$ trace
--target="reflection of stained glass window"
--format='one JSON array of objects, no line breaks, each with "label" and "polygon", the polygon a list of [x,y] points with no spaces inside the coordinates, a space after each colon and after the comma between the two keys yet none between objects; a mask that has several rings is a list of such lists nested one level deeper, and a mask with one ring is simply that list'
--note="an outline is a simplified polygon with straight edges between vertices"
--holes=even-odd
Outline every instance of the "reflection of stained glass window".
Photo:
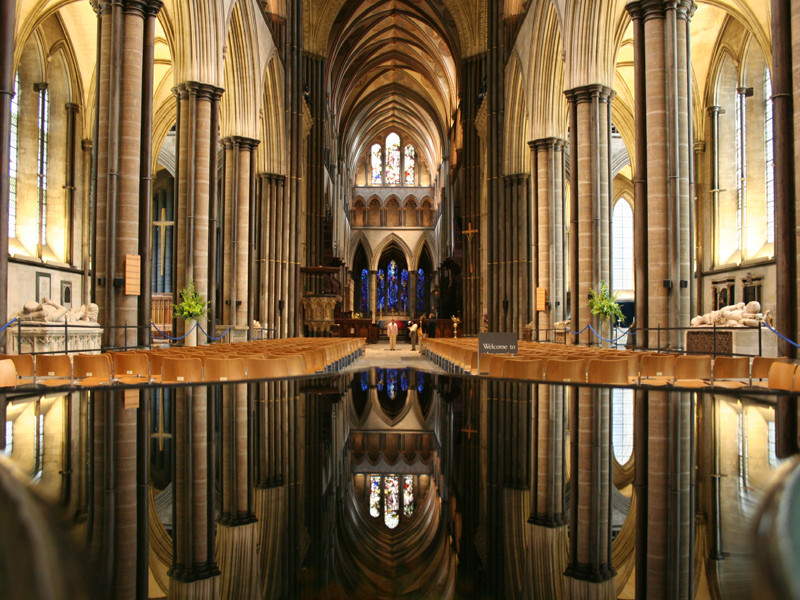
[{"label": "reflection of stained glass window", "polygon": [[380,476],[370,476],[370,514],[372,517],[376,517],[380,516]]},{"label": "reflection of stained glass window", "polygon": [[378,391],[383,391],[385,378],[385,374],[383,369],[377,369],[377,387]]},{"label": "reflection of stained glass window", "polygon": [[415,185],[415,151],[413,146],[407,145],[405,148],[405,185]]},{"label": "reflection of stained glass window", "polygon": [[425,386],[425,376],[423,373],[417,372],[417,386],[418,392],[422,392]]},{"label": "reflection of stained glass window", "polygon": [[367,391],[368,387],[368,372],[363,372],[361,375],[361,379],[360,386],[362,391]]},{"label": "reflection of stained glass window", "polygon": [[386,306],[387,310],[398,310],[398,288],[397,265],[393,259],[388,265],[387,274],[388,272],[386,291]]},{"label": "reflection of stained glass window", "polygon": [[391,369],[387,371],[387,394],[390,399],[395,399],[397,394],[397,381],[398,369]]},{"label": "reflection of stained glass window", "polygon": [[403,392],[406,392],[408,389],[408,373],[407,369],[403,369],[400,373],[400,387]]},{"label": "reflection of stained glass window", "polygon": [[407,475],[404,478],[404,492],[403,497],[404,511],[404,515],[408,517],[412,516],[414,511],[414,499],[413,476]]},{"label": "reflection of stained glass window", "polygon": [[419,268],[418,272],[417,283],[417,293],[416,300],[417,306],[416,308],[417,312],[425,312],[425,275],[423,270]]},{"label": "reflection of stained glass window", "polygon": [[381,148],[380,144],[374,144],[371,148],[371,179],[372,185],[382,185],[382,163]]},{"label": "reflection of stained glass window", "polygon": [[386,139],[386,174],[385,183],[388,185],[400,185],[400,139],[398,134],[394,133],[390,133]]},{"label": "reflection of stained glass window", "polygon": [[362,269],[361,276],[361,297],[360,306],[361,312],[366,312],[368,309],[368,272],[366,268]]},{"label": "reflection of stained glass window", "polygon": [[379,269],[377,276],[377,307],[379,311],[384,309],[385,303],[385,287],[386,283],[385,278],[385,274],[383,269]]},{"label": "reflection of stained glass window", "polygon": [[399,523],[399,484],[398,477],[394,475],[390,475],[385,478],[384,489],[384,522],[390,529],[394,529]]},{"label": "reflection of stained glass window", "polygon": [[404,269],[401,273],[400,305],[402,310],[408,310],[408,296],[409,274],[407,269]]}]

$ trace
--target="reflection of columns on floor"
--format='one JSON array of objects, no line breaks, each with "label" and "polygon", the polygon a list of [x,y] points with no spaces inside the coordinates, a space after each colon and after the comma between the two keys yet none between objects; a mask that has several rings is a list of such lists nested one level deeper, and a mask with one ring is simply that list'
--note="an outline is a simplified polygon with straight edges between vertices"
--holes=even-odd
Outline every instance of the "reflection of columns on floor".
[{"label": "reflection of columns on floor", "polygon": [[565,413],[564,408],[565,388],[558,386],[539,385],[532,415],[533,421],[531,511],[528,521],[532,529],[531,564],[534,598],[546,598],[556,600],[563,598],[564,579],[563,575],[567,565],[569,540],[564,498],[565,488],[564,450],[565,440]]},{"label": "reflection of columns on floor", "polygon": [[221,492],[220,512],[217,527],[217,562],[221,572],[220,583],[221,598],[240,598],[244,600],[254,600],[261,597],[260,564],[258,546],[258,527],[254,511],[253,490],[249,465],[251,460],[249,449],[253,446],[250,413],[250,401],[248,397],[248,384],[237,384],[211,388],[212,393],[220,395],[221,407],[220,442],[222,446],[220,470]]},{"label": "reflection of columns on floor", "polygon": [[170,578],[169,597],[179,599],[219,597],[220,572],[217,567],[214,532],[215,511],[214,506],[216,471],[213,410],[209,407],[206,388],[202,385],[190,388],[179,388],[175,390],[174,449],[175,454],[172,551],[173,563],[169,572]]},{"label": "reflection of columns on floor", "polygon": [[[636,573],[637,590],[641,584],[647,598],[664,598],[687,599],[693,597],[691,555],[693,543],[693,516],[692,511],[694,423],[693,418],[693,402],[691,393],[649,391],[647,401],[648,417],[646,422],[637,421],[640,430],[633,432],[636,440],[647,440],[646,537],[637,538],[637,555],[644,554],[647,558],[646,569]],[[640,578],[646,579],[646,583],[640,583]]]},{"label": "reflection of columns on floor", "polygon": [[369,272],[369,309],[371,314],[372,322],[374,323],[378,321],[377,310],[377,271],[371,270]]},{"label": "reflection of columns on floor", "polygon": [[305,515],[304,469],[305,459],[305,428],[303,424],[305,417],[305,396],[299,392],[298,382],[293,381],[281,384],[286,395],[286,421],[284,450],[285,454],[285,505],[282,547],[281,576],[280,581],[281,589],[278,596],[282,598],[295,598],[300,596],[301,585],[295,574],[299,573],[305,555],[308,549],[309,540],[304,519]]},{"label": "reflection of columns on floor", "polygon": [[[612,184],[610,168],[611,104],[614,95],[614,91],[602,85],[587,85],[564,92],[569,102],[570,124],[570,236],[569,259],[570,267],[571,329],[578,332],[591,322],[599,332],[599,322],[592,315],[587,303],[590,288],[597,290],[601,279],[610,283],[610,203],[612,199]],[[590,330],[578,341],[585,343],[596,341]]]},{"label": "reflection of columns on floor", "polygon": [[257,384],[257,397],[255,409],[255,419],[254,444],[255,510],[258,520],[258,545],[260,552],[260,566],[262,598],[273,598],[278,596],[280,588],[279,575],[283,545],[286,491],[284,485],[284,466],[286,454],[285,430],[287,405],[287,382],[268,382]]},{"label": "reflection of columns on floor", "polygon": [[612,469],[610,412],[610,390],[570,389],[566,392],[570,398],[570,520],[569,561],[565,576],[564,597],[569,600],[576,599],[614,600],[616,596],[614,573],[611,562],[611,499]]},{"label": "reflection of columns on floor", "polygon": [[[564,259],[566,254],[563,217],[564,187],[564,148],[566,141],[552,137],[528,142],[533,152],[533,174],[537,181],[533,185],[535,201],[537,229],[534,233],[535,246],[538,262],[535,269],[536,279],[533,284],[534,288],[544,288],[546,300],[551,304],[544,312],[534,312],[534,320],[539,330],[551,329],[554,322],[563,320],[565,311],[564,282]],[[539,339],[546,340],[546,332],[541,331]],[[534,303],[536,298],[534,289],[533,299]]]}]

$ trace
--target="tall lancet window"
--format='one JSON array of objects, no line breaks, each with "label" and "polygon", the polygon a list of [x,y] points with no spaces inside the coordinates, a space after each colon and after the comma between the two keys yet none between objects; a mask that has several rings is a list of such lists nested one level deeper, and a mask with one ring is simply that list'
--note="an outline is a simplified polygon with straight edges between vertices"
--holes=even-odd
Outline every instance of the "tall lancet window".
[{"label": "tall lancet window", "polygon": [[400,493],[398,477],[394,475],[390,475],[385,478],[384,491],[385,497],[384,520],[385,524],[391,529],[396,528],[399,523],[400,515],[400,501],[399,499]]},{"label": "tall lancet window", "polygon": [[735,108],[735,140],[737,196],[737,229],[739,248],[744,248],[744,231],[746,227],[747,197],[746,134],[745,103],[746,91],[741,88],[738,92]]},{"label": "tall lancet window", "polygon": [[630,204],[624,199],[620,199],[614,207],[613,216],[613,229],[612,234],[614,251],[613,256],[613,286],[615,291],[626,290],[633,290],[634,286],[633,225],[633,214]]},{"label": "tall lancet window", "polygon": [[369,277],[367,268],[363,268],[361,274],[361,282],[360,289],[361,293],[360,304],[360,309],[362,313],[366,312],[368,309],[368,302],[369,296],[368,287],[369,283],[368,279]]},{"label": "tall lancet window", "polygon": [[765,177],[765,197],[766,219],[766,237],[767,243],[774,243],[774,142],[773,119],[772,89],[771,78],[769,70],[766,66],[764,70],[765,127],[764,131]]},{"label": "tall lancet window", "polygon": [[15,73],[13,96],[11,100],[11,121],[9,163],[9,201],[8,234],[9,238],[16,237],[17,192],[18,157],[19,141],[19,95],[20,89],[19,76],[19,72]]},{"label": "tall lancet window", "polygon": [[381,476],[370,476],[370,514],[372,517],[376,517],[380,516],[380,503],[381,481]]},{"label": "tall lancet window", "polygon": [[404,150],[405,156],[405,171],[404,175],[405,179],[405,185],[416,185],[416,167],[415,160],[416,156],[414,147],[411,145],[406,145]]},{"label": "tall lancet window", "polygon": [[400,139],[398,133],[390,133],[386,139],[386,176],[385,181],[386,185],[400,185]]},{"label": "tall lancet window", "polygon": [[375,186],[380,186],[382,183],[382,176],[383,166],[381,144],[373,144],[371,148],[371,184]]},{"label": "tall lancet window", "polygon": [[413,477],[407,474],[404,478],[404,492],[403,497],[404,511],[404,515],[409,517],[413,515],[414,509],[414,494]]}]

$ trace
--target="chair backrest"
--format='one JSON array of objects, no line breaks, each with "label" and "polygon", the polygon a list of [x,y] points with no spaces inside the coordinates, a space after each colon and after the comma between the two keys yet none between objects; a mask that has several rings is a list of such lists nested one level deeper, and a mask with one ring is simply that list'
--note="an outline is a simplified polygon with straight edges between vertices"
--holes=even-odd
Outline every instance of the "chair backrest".
[{"label": "chair backrest", "polygon": [[582,383],[586,382],[586,361],[583,359],[551,359],[546,362],[545,367],[544,380],[554,382],[563,382]]},{"label": "chair backrest", "polygon": [[671,354],[647,354],[642,357],[640,364],[640,377],[670,377],[674,376],[674,366],[677,355]]},{"label": "chair backrest", "polygon": [[[114,377],[139,377],[150,378],[150,358],[146,353],[126,352],[117,352],[112,355]],[[160,369],[158,374],[160,375]]]},{"label": "chair backrest", "polygon": [[776,390],[789,391],[793,390],[795,373],[797,367],[794,363],[774,362],[770,367],[768,378],[768,388]]},{"label": "chair backrest", "polygon": [[202,361],[198,358],[164,358],[162,364],[162,382],[166,383],[183,382],[199,382],[203,381],[203,374]]},{"label": "chair backrest", "polygon": [[713,365],[713,375],[714,379],[748,379],[750,375],[750,358],[745,356],[735,357],[720,356],[715,359]]},{"label": "chair backrest", "polygon": [[587,379],[588,383],[598,384],[619,385],[625,385],[628,383],[629,367],[629,362],[627,358],[620,359],[593,359],[588,362],[588,375]]},{"label": "chair backrest", "polygon": [[203,357],[204,375],[204,380],[208,382],[217,381],[237,381],[245,379],[245,371],[244,360],[241,358],[217,358]]},{"label": "chair backrest", "polygon": [[288,367],[288,376],[300,376],[306,374],[306,364],[304,356],[301,354],[283,354],[276,357],[286,360]]},{"label": "chair backrest", "polygon": [[758,356],[753,358],[753,361],[751,367],[751,379],[767,379],[769,376],[769,372],[772,364],[776,362],[788,363],[788,357],[766,357]]},{"label": "chair backrest", "polygon": [[706,354],[701,356],[680,356],[675,359],[674,372],[675,379],[710,379],[712,371],[711,364],[711,357]]},{"label": "chair backrest", "polygon": [[32,377],[34,374],[34,357],[30,354],[23,354],[19,355],[10,354],[6,355],[2,355],[2,358],[12,360],[14,364],[19,377]]},{"label": "chair backrest", "polygon": [[488,373],[491,378],[502,378],[504,375],[504,367],[511,358],[509,354],[503,354],[501,355],[490,355],[488,358]]},{"label": "chair backrest", "polygon": [[111,372],[109,355],[103,354],[79,354],[74,356],[73,361],[73,375],[76,379],[80,379],[90,377],[105,379],[110,379]]},{"label": "chair backrest", "polygon": [[283,358],[261,359],[263,358],[248,358],[244,360],[248,379],[261,379],[285,377],[289,376],[289,366],[287,360]]},{"label": "chair backrest", "polygon": [[17,383],[17,371],[13,360],[9,359],[0,359],[0,388],[14,387]]},{"label": "chair backrest", "polygon": [[505,362],[504,377],[514,379],[537,380],[542,380],[545,361],[541,359],[512,359]]},{"label": "chair backrest", "polygon": [[70,378],[72,375],[72,364],[68,355],[64,354],[49,355],[47,354],[39,354],[36,360],[36,373],[37,377],[51,377]]}]

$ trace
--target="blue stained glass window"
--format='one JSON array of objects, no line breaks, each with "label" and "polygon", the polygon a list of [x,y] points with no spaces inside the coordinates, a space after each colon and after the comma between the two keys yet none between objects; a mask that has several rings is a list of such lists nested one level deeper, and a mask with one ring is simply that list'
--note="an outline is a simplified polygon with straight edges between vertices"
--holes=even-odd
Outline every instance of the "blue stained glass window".
[{"label": "blue stained glass window", "polygon": [[384,309],[386,300],[385,295],[386,279],[385,274],[383,269],[379,269],[377,275],[377,309],[380,311]]},{"label": "blue stained glass window", "polygon": [[417,312],[423,312],[426,310],[425,303],[425,275],[424,270],[420,269],[418,270],[417,285],[416,308]]},{"label": "blue stained glass window", "polygon": [[368,387],[368,372],[362,372],[361,377],[360,386],[362,391],[367,391]]},{"label": "blue stained glass window", "polygon": [[398,310],[398,288],[397,265],[393,259],[388,266],[388,273],[386,291],[386,306],[388,310]]},{"label": "blue stained glass window", "polygon": [[408,373],[407,369],[403,369],[400,373],[400,388],[402,392],[407,392],[408,388]]},{"label": "blue stained glass window", "polygon": [[385,373],[383,369],[377,369],[377,387],[378,391],[383,391],[385,382]]},{"label": "blue stained glass window", "polygon": [[368,302],[369,298],[368,289],[369,284],[368,279],[368,270],[366,269],[362,269],[361,276],[361,297],[360,306],[361,312],[366,312],[368,309]]},{"label": "blue stained glass window", "polygon": [[387,371],[387,394],[390,399],[395,399],[397,394],[397,383],[398,369],[391,369]]},{"label": "blue stained glass window", "polygon": [[401,273],[400,306],[405,312],[408,308],[408,294],[409,278],[409,274],[407,269],[403,269]]},{"label": "blue stained glass window", "polygon": [[417,388],[418,392],[422,392],[425,387],[425,376],[422,372],[417,372]]}]

